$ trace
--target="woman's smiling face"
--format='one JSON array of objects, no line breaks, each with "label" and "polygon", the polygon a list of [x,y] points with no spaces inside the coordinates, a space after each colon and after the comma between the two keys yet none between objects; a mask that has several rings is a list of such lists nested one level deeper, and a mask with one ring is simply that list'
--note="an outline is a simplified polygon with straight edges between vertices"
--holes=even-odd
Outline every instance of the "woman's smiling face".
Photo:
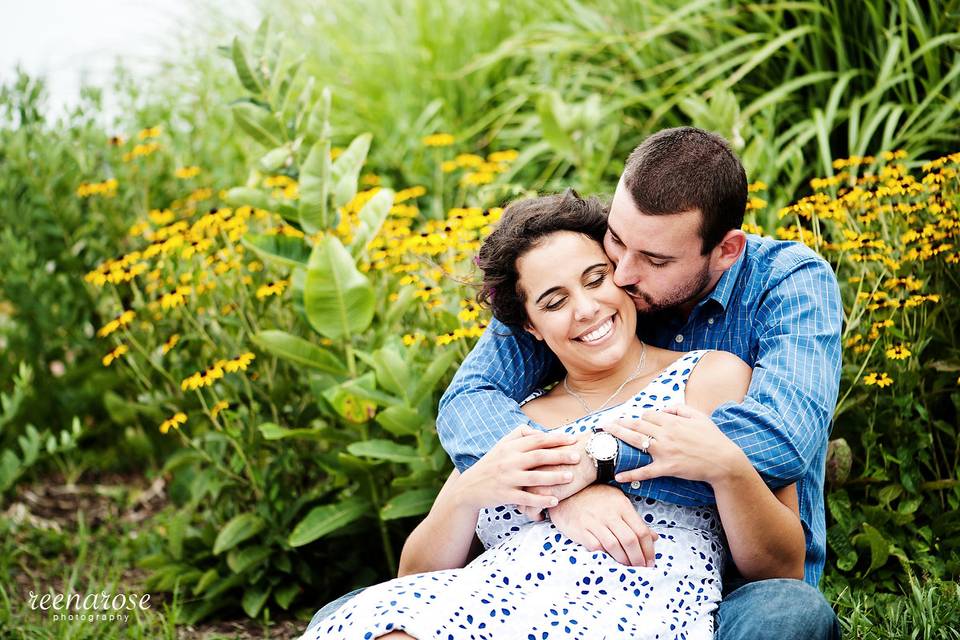
[{"label": "woman's smiling face", "polygon": [[545,342],[568,370],[575,369],[584,373],[608,369],[620,362],[636,337],[636,308],[630,297],[612,281],[613,266],[600,243],[581,233],[563,231],[551,234],[517,260],[518,284],[525,297],[524,303],[529,322],[526,328],[534,337]]}]

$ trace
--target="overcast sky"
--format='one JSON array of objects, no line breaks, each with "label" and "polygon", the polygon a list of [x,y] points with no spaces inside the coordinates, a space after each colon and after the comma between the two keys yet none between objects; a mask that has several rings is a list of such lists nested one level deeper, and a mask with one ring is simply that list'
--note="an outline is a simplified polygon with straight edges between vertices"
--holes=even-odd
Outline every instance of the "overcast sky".
[{"label": "overcast sky", "polygon": [[103,87],[118,57],[136,74],[148,74],[161,56],[170,57],[171,47],[176,47],[177,35],[209,13],[209,7],[229,9],[229,14],[255,24],[256,20],[252,0],[133,0],[0,0],[0,80],[9,80],[18,62],[32,75],[43,75],[47,77],[51,106],[58,110],[75,101],[82,79]]}]

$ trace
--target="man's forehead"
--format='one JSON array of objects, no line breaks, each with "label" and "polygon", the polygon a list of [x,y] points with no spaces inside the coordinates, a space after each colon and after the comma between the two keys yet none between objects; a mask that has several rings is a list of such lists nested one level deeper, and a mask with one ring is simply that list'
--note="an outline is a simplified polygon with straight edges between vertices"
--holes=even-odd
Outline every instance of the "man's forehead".
[{"label": "man's forehead", "polygon": [[661,251],[668,248],[676,253],[679,244],[696,244],[699,251],[701,214],[698,209],[674,214],[652,215],[642,213],[628,196],[627,202],[617,202],[616,197],[612,204],[608,220],[608,227],[628,248],[643,251]]}]

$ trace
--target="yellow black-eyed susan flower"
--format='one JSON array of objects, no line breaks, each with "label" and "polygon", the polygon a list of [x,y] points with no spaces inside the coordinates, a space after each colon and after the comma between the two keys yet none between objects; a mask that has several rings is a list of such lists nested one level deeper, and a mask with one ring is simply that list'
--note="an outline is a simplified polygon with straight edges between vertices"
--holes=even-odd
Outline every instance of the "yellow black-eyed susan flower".
[{"label": "yellow black-eyed susan flower", "polygon": [[178,412],[163,422],[159,427],[160,434],[166,434],[171,428],[179,430],[180,425],[184,424],[187,420],[187,416],[182,412]]}]

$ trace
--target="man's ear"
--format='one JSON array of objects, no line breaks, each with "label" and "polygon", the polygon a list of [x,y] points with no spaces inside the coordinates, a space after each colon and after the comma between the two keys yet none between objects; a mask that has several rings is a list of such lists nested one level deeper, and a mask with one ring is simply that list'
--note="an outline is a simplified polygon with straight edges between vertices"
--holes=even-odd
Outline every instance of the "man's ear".
[{"label": "man's ear", "polygon": [[733,229],[728,231],[720,242],[713,250],[714,269],[720,271],[726,271],[733,265],[744,251],[746,244],[746,235],[741,229]]}]

